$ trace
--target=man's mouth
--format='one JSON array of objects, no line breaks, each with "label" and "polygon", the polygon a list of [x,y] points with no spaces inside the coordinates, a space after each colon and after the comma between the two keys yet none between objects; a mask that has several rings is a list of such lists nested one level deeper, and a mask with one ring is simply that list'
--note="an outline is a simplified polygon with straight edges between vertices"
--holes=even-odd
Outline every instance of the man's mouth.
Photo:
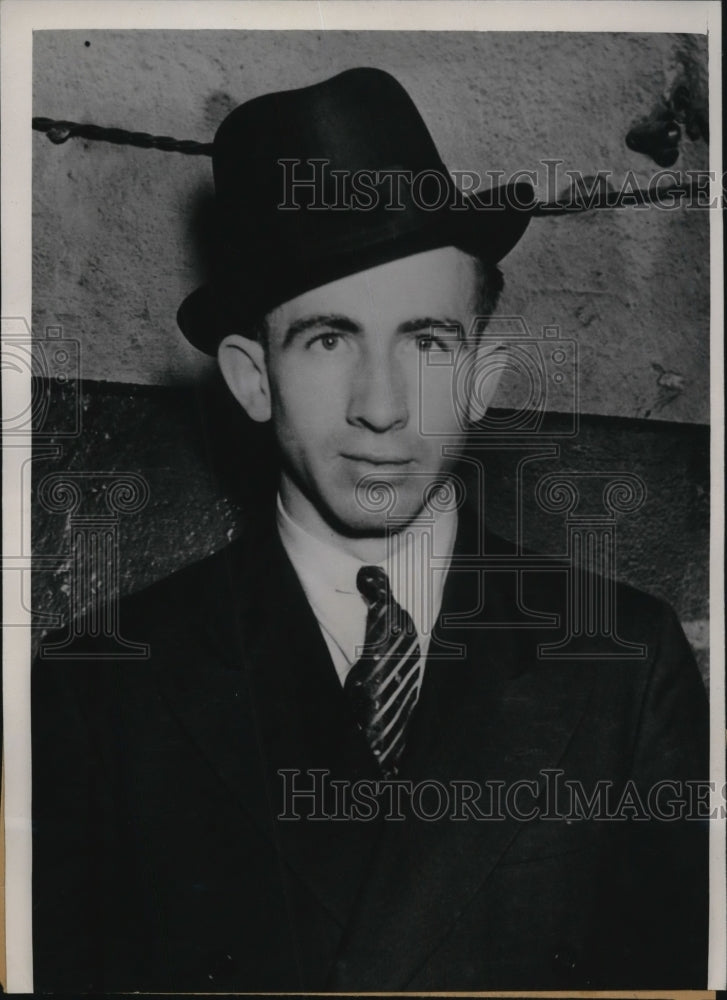
[{"label": "man's mouth", "polygon": [[396,455],[390,456],[385,455],[359,454],[352,454],[342,453],[342,457],[351,461],[376,467],[387,466],[404,466],[411,463],[412,459]]}]

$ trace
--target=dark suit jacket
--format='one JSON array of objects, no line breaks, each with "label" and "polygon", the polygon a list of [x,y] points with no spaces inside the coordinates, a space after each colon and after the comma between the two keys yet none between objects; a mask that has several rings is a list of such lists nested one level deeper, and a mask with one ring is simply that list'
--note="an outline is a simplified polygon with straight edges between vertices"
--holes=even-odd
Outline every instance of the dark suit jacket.
[{"label": "dark suit jacket", "polygon": [[[151,656],[140,663],[114,659],[111,642],[78,641],[74,660],[36,662],[33,677],[34,938],[36,990],[75,991],[452,990],[706,986],[707,823],[543,818],[521,818],[422,820],[406,811],[405,820],[283,820],[281,769],[327,769],[333,779],[376,778],[374,760],[352,720],[319,629],[271,524],[262,524],[225,550],[122,602],[119,625],[125,637],[150,644]],[[599,659],[598,639],[578,660],[542,659],[537,644],[558,639],[558,627],[512,627],[523,609],[564,615],[565,574],[538,570],[526,574],[523,590],[512,572],[476,573],[451,571],[400,776],[413,782],[498,782],[532,781],[517,804],[527,810],[553,768],[591,793],[599,780],[611,782],[615,800],[627,786],[645,793],[656,781],[706,778],[707,766],[707,699],[689,648],[673,613],[662,602],[626,587],[618,588],[618,627],[622,639],[647,645],[645,659]],[[462,519],[456,553],[481,552],[475,521]],[[466,657],[448,655],[444,642],[465,644]],[[486,552],[505,551],[504,544],[487,537]],[[454,612],[460,622],[441,625]]]}]

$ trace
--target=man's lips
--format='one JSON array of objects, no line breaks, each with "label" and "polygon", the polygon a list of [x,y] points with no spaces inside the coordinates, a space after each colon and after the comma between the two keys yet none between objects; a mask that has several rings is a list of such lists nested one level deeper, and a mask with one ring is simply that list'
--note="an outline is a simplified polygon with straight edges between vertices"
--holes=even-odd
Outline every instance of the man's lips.
[{"label": "man's lips", "polygon": [[404,466],[411,463],[412,459],[399,456],[371,455],[367,454],[356,454],[342,453],[342,457],[351,461],[376,467],[381,466]]}]

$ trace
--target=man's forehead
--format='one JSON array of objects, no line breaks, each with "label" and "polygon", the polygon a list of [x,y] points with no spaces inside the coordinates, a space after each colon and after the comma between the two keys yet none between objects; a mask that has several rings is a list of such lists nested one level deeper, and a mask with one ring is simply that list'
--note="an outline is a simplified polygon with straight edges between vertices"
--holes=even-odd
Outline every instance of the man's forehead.
[{"label": "man's forehead", "polygon": [[438,321],[445,318],[460,319],[470,314],[478,280],[476,261],[468,255],[453,247],[445,247],[399,259],[337,280],[305,292],[276,308],[269,318],[276,326],[324,321],[329,317],[359,325],[381,318],[398,325],[428,317]]}]

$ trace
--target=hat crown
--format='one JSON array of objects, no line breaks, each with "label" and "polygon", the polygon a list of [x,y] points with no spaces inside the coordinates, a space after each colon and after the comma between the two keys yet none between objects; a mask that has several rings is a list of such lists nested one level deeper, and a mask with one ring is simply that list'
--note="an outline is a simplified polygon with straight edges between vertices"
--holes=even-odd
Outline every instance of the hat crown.
[{"label": "hat crown", "polygon": [[301,164],[300,176],[305,176],[305,165],[315,160],[325,160],[329,169],[346,171],[402,169],[416,171],[444,168],[429,131],[411,98],[399,82],[387,72],[371,68],[358,68],[345,71],[325,81],[307,87],[268,94],[252,99],[231,112],[218,128],[214,142],[213,164],[217,196],[225,199],[229,187],[238,188],[243,177],[255,180],[257,193],[275,177],[281,182],[287,175],[278,167],[281,160],[298,160]]}]

